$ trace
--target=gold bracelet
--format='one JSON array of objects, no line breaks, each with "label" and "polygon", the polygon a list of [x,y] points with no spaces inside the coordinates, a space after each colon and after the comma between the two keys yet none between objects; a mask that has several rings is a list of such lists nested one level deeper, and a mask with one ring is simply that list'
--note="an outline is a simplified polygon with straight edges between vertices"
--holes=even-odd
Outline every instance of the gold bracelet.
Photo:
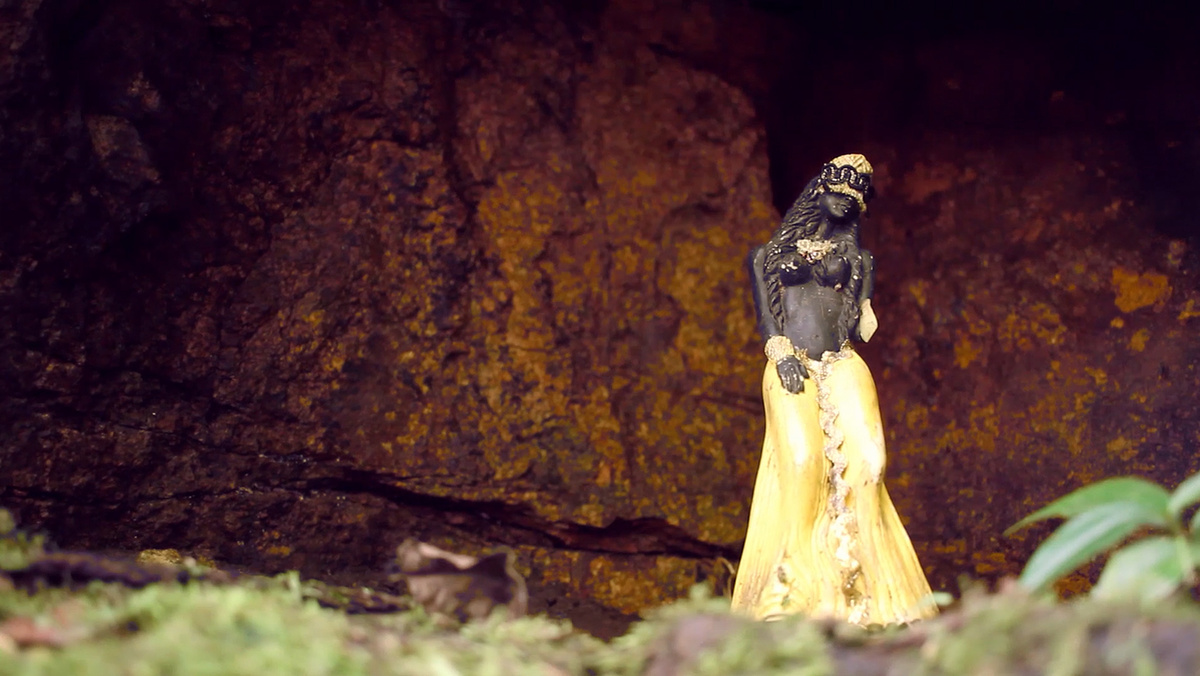
[{"label": "gold bracelet", "polygon": [[777,335],[767,340],[764,349],[765,354],[772,363],[777,363],[781,360],[787,357],[793,357],[797,354],[794,345],[787,336]]}]

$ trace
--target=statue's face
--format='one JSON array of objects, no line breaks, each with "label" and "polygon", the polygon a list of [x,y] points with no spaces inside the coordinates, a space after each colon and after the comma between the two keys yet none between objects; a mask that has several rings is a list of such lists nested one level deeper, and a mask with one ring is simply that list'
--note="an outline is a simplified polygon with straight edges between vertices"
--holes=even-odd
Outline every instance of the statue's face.
[{"label": "statue's face", "polygon": [[851,196],[836,192],[829,191],[823,193],[817,198],[818,206],[835,223],[845,223],[855,220],[860,214],[860,209],[857,200]]}]

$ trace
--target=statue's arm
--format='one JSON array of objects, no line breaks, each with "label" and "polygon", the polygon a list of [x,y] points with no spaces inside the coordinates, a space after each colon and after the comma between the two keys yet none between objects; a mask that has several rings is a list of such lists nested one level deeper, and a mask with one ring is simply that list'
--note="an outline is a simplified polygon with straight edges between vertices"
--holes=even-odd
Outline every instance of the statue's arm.
[{"label": "statue's arm", "polygon": [[858,299],[860,312],[855,331],[857,338],[863,342],[868,342],[875,332],[879,324],[870,301],[873,295],[875,278],[874,269],[874,260],[872,254],[864,248],[861,252],[862,266],[862,284],[859,291]]},{"label": "statue's arm", "polygon": [[783,329],[776,320],[770,309],[770,292],[765,281],[765,263],[767,244],[751,250],[747,260],[759,332],[766,346],[766,353],[770,359],[780,343],[788,346],[787,355],[777,359],[773,358],[781,383],[786,390],[794,394],[803,391],[803,381],[808,375],[807,370],[801,361],[794,355],[790,340],[783,336]]},{"label": "statue's arm", "polygon": [[750,278],[758,328],[761,338],[765,342],[776,336],[782,335],[782,328],[778,324],[770,310],[769,293],[765,280],[765,261],[767,245],[763,245],[752,249],[747,258],[747,269]]},{"label": "statue's arm", "polygon": [[859,302],[861,303],[872,298],[874,289],[874,262],[873,255],[866,249],[861,249],[862,265],[862,274],[863,278],[859,296]]}]

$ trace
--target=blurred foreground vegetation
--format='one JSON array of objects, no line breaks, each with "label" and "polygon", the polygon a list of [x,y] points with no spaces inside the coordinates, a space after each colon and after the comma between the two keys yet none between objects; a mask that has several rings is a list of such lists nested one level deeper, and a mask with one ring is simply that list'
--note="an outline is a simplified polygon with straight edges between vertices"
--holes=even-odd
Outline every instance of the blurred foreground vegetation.
[{"label": "blurred foreground vegetation", "polygon": [[756,674],[1200,674],[1200,607],[1183,597],[1155,601],[1083,599],[1066,604],[1046,595],[1032,595],[1014,586],[999,594],[971,592],[936,619],[909,627],[874,631],[795,618],[773,623],[752,622],[729,614],[727,599],[713,598],[698,588],[692,597],[656,611],[622,637],[607,643],[573,629],[569,623],[536,616],[510,620],[496,614],[488,620],[459,625],[437,620],[418,606],[391,613],[350,613],[318,604],[331,590],[292,574],[269,578],[247,576],[220,581],[156,582],[137,589],[124,583],[93,581],[82,586],[35,584],[17,574],[40,556],[40,542],[11,530],[0,539],[0,599],[0,674],[247,674],[595,675]]}]

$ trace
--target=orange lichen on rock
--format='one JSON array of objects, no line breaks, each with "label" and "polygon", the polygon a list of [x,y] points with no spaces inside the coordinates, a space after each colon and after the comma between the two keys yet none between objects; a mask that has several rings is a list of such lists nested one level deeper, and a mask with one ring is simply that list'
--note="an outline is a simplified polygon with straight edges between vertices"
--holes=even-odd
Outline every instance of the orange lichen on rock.
[{"label": "orange lichen on rock", "polygon": [[[680,401],[706,396],[713,385],[727,379],[747,379],[749,363],[728,358],[754,334],[752,317],[741,289],[741,257],[715,254],[749,249],[755,237],[770,230],[774,213],[766,199],[766,167],[755,155],[761,133],[739,122],[754,115],[746,100],[715,78],[687,75],[678,65],[642,52],[632,81],[603,50],[596,63],[579,72],[579,129],[570,137],[554,126],[534,126],[510,135],[494,133],[495,109],[523,103],[484,98],[485,89],[466,89],[463,129],[474,130],[480,141],[465,146],[477,181],[485,185],[477,213],[484,244],[482,257],[494,262],[493,275],[471,303],[482,337],[474,351],[481,393],[489,406],[479,413],[483,458],[499,481],[518,481],[527,475],[558,476],[570,492],[548,492],[529,503],[546,517],[602,526],[617,516],[665,516],[703,537],[732,541],[738,536],[739,501],[695,500],[697,494],[728,495],[735,485],[695,486],[693,467],[722,468],[739,411],[702,399],[681,408]],[[511,486],[478,484],[465,493],[480,498],[511,495]],[[518,151],[527,161],[495,174],[494,162]],[[620,113],[631,108],[644,112],[635,125]],[[669,384],[703,373],[681,390]],[[529,86],[513,72],[513,91]],[[696,125],[704,126],[704,136],[722,140],[702,143]]]},{"label": "orange lichen on rock", "polygon": [[1137,273],[1118,265],[1112,271],[1111,285],[1116,295],[1114,302],[1121,312],[1128,313],[1138,309],[1163,303],[1170,297],[1172,289],[1167,276],[1155,272]]},{"label": "orange lichen on rock", "polygon": [[667,599],[683,597],[696,582],[698,565],[696,561],[682,558],[662,556],[656,557],[602,557],[596,556],[588,563],[587,576],[582,582],[582,589],[591,597],[607,606],[627,614],[636,614],[660,604]]},{"label": "orange lichen on rock", "polygon": [[1001,348],[1007,352],[1018,350],[1026,351],[1058,344],[1064,337],[1066,329],[1057,310],[1052,306],[1043,302],[1035,302],[1028,305],[1014,307],[997,328],[997,335]]},{"label": "orange lichen on rock", "polygon": [[[1196,380],[1194,341],[1183,340],[1180,325],[1194,308],[1172,291],[1186,287],[1177,269],[1167,275],[1140,261],[1160,261],[1165,245],[1150,237],[1137,248],[1111,242],[1107,232],[1127,231],[1145,212],[1125,208],[1127,201],[1086,188],[1085,175],[1068,169],[1072,150],[1047,146],[1025,165],[995,153],[981,153],[975,182],[950,183],[955,170],[941,170],[937,190],[913,208],[938,210],[924,221],[927,234],[919,258],[957,261],[930,275],[918,264],[905,268],[907,248],[889,242],[906,238],[903,215],[882,219],[875,257],[898,277],[891,304],[880,302],[880,323],[892,329],[877,346],[886,364],[879,381],[889,452],[889,481],[898,509],[911,519],[906,524],[935,588],[954,585],[953,569],[970,569],[989,579],[1018,573],[1040,536],[1003,538],[998,534],[1024,515],[1081,485],[1119,474],[1181,477],[1194,470],[1192,459],[1160,449],[1180,446],[1180,434],[1160,422],[1165,411],[1177,410],[1179,392]],[[956,242],[954,231],[970,226],[972,243]],[[1041,166],[1039,176],[1023,175],[1020,166]],[[926,167],[939,165],[937,159],[922,159]]]},{"label": "orange lichen on rock", "polygon": [[1181,322],[1194,318],[1200,317],[1200,311],[1195,308],[1196,303],[1195,299],[1189,298],[1184,304],[1177,316],[1177,320]]},{"label": "orange lichen on rock", "polygon": [[1128,345],[1129,349],[1134,352],[1140,352],[1144,351],[1151,336],[1150,331],[1145,328],[1139,329],[1130,337]]}]

